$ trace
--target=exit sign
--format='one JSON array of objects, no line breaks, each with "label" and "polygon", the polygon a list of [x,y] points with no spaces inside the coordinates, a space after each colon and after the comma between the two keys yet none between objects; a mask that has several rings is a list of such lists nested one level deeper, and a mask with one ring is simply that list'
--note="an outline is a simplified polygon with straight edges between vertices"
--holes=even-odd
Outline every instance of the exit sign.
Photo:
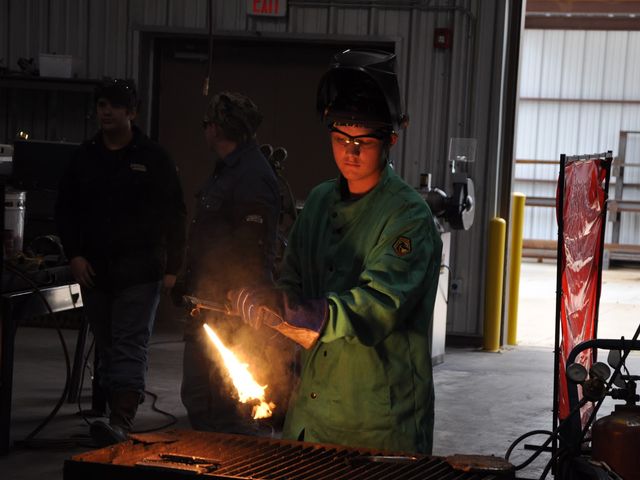
[{"label": "exit sign", "polygon": [[287,4],[286,0],[247,0],[247,8],[248,14],[260,16],[283,17],[286,15]]}]

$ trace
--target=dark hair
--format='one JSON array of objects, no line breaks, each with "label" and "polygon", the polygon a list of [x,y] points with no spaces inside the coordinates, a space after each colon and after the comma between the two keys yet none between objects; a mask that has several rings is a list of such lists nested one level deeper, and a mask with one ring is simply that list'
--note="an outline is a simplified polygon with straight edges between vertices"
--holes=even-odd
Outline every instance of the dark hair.
[{"label": "dark hair", "polygon": [[257,130],[261,123],[263,117],[255,104],[251,99],[244,95],[236,92],[222,92],[214,95],[209,102],[204,118],[204,123],[212,123],[218,126],[226,139],[239,143],[244,143],[254,138]]},{"label": "dark hair", "polygon": [[138,101],[135,83],[132,79],[117,79],[105,78],[102,84],[97,87],[95,91],[95,104],[101,98],[108,100],[113,106],[125,107],[129,110],[138,109]]}]

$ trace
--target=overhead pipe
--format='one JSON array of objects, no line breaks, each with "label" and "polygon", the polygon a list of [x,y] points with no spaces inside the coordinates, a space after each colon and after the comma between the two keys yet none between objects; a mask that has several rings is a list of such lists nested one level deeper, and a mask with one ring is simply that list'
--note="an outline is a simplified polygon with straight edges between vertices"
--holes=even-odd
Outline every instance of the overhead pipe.
[{"label": "overhead pipe", "polygon": [[204,97],[209,97],[209,95],[212,90],[213,62],[213,0],[208,0],[207,5],[207,15],[208,37],[208,57],[207,74],[203,83],[202,93]]}]

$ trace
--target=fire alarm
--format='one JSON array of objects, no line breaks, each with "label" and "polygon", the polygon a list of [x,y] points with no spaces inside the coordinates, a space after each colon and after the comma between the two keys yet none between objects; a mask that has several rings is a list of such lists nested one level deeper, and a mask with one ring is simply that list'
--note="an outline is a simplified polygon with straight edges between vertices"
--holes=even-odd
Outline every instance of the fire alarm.
[{"label": "fire alarm", "polygon": [[451,48],[452,38],[452,32],[450,28],[436,28],[434,31],[434,47],[438,49],[447,49]]}]

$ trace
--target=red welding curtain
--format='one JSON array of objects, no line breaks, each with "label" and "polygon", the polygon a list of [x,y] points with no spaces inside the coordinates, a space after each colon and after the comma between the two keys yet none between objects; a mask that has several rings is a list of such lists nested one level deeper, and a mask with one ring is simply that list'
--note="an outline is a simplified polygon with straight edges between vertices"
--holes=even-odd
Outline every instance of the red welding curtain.
[{"label": "red welding curtain", "polygon": [[[559,380],[559,417],[562,421],[569,413],[569,406],[565,368],[566,359],[573,348],[581,342],[594,339],[596,335],[598,288],[599,281],[604,222],[606,170],[602,160],[594,159],[568,163],[565,167],[564,201],[562,207],[563,226],[562,257],[558,263],[562,277],[562,299],[560,309],[561,332]],[[576,360],[589,369],[593,361],[591,349],[583,351]],[[586,421],[585,416],[590,412],[582,410],[582,425]]]}]

